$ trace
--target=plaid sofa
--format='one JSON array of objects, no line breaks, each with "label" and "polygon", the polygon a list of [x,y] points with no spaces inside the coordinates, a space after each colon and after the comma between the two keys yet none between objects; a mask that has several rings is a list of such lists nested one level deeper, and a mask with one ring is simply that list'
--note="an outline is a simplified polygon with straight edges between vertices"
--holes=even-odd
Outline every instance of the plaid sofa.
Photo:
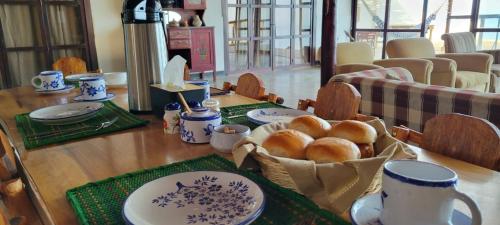
[{"label": "plaid sofa", "polygon": [[331,81],[341,81],[352,84],[361,94],[362,98],[360,109],[360,113],[379,117],[383,119],[388,127],[399,125],[403,125],[418,131],[423,131],[423,127],[426,121],[439,114],[458,113],[469,115],[485,119],[500,127],[500,94],[484,93],[439,86],[429,85],[414,82],[405,78],[409,72],[400,69],[388,68],[389,73],[402,73],[403,75],[390,76],[393,77],[400,77],[400,80],[392,79],[387,79],[387,75],[382,71],[375,73],[372,71],[365,71],[349,74],[343,74],[332,77]]}]

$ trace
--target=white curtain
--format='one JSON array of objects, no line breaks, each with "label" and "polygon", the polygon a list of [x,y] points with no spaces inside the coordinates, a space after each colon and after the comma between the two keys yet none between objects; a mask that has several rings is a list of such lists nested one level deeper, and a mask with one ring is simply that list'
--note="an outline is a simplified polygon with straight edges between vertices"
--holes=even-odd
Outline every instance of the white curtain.
[{"label": "white curtain", "polygon": [[[79,12],[79,7],[72,6],[68,5],[48,5],[49,28],[51,31],[51,45],[65,45],[80,44],[84,43],[83,38],[83,34],[81,24],[81,18]],[[53,52],[54,56],[54,60],[64,57],[68,56],[72,56],[81,57],[81,50],[70,49],[66,50],[58,50]]]}]

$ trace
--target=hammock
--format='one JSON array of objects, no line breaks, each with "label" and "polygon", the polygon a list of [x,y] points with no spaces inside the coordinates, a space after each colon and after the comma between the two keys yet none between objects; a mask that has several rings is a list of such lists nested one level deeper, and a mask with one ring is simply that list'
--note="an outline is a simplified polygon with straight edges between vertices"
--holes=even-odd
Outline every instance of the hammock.
[{"label": "hammock", "polygon": [[[374,11],[372,11],[368,5],[365,0],[362,0],[362,2],[365,7],[370,14],[372,18],[372,20],[375,24],[377,29],[384,29],[384,21],[377,15],[376,15]],[[424,28],[426,34],[432,21],[436,19],[437,14],[445,4],[446,0],[443,0],[442,4],[437,9],[425,19],[424,24]],[[411,33],[407,32],[391,32],[387,34],[390,35],[389,39],[411,38],[415,36]],[[417,25],[413,28],[417,29],[420,29],[422,25],[421,23]]]}]

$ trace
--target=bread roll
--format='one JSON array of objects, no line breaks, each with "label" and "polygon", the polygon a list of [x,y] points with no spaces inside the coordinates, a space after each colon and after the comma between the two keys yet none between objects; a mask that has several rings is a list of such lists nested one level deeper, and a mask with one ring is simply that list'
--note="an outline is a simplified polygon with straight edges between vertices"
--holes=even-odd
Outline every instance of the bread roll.
[{"label": "bread roll", "polygon": [[352,120],[345,120],[332,127],[328,134],[329,137],[334,137],[346,139],[351,141],[357,144],[371,144],[375,142],[377,137],[376,129],[366,123],[358,121]]},{"label": "bread roll", "polygon": [[320,137],[325,137],[330,129],[331,129],[331,125],[326,121],[316,116],[310,115],[305,115],[294,118],[289,124],[289,128],[295,130],[297,130],[309,135],[315,139],[322,138]]},{"label": "bread roll", "polygon": [[315,161],[317,163],[325,163],[342,162],[348,160],[360,159],[360,151],[357,146],[357,145],[350,141],[343,139],[332,137],[326,137],[317,140],[310,144],[306,149],[306,155],[307,159]]},{"label": "bread roll", "polygon": [[284,130],[280,130],[272,134],[263,141],[262,147],[266,149],[270,154],[275,156],[284,157],[295,159],[305,159],[305,147],[315,140],[313,138],[299,131],[288,129]]},{"label": "bread roll", "polygon": [[373,144],[356,144],[360,150],[361,156],[362,159],[367,158],[373,157],[375,154],[373,146]]}]

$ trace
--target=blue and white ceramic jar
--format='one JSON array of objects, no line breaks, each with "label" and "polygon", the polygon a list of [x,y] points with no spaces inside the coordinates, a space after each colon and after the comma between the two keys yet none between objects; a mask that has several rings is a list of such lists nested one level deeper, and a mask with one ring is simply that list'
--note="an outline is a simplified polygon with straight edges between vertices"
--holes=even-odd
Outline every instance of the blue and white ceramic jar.
[{"label": "blue and white ceramic jar", "polygon": [[186,82],[195,85],[204,87],[204,100],[209,99],[210,99],[210,86],[209,81],[205,80],[191,80],[193,81],[188,81]]},{"label": "blue and white ceramic jar", "polygon": [[221,125],[222,121],[220,112],[215,111],[204,108],[196,108],[192,109],[192,113],[183,112],[180,116],[180,127],[181,139],[186,142],[191,143],[209,143],[213,132],[215,127]]},{"label": "blue and white ceramic jar", "polygon": [[104,78],[101,76],[96,76],[94,77],[86,77],[80,78],[79,83],[81,94],[82,99],[86,101],[99,100],[106,99],[107,97],[106,86]]}]

